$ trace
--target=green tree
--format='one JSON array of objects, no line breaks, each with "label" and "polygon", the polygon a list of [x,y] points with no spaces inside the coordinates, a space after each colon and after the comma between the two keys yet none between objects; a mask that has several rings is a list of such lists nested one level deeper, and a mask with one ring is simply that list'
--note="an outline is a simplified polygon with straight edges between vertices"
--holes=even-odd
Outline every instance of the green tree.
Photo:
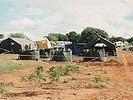
[{"label": "green tree", "polygon": [[9,37],[16,38],[23,38],[30,39],[23,33],[11,33],[10,32]]},{"label": "green tree", "polygon": [[60,34],[59,32],[58,37],[58,41],[68,41],[69,40],[67,36],[63,34]]},{"label": "green tree", "polygon": [[129,38],[126,40],[131,44],[133,44],[133,37]]},{"label": "green tree", "polygon": [[101,36],[101,37],[109,39],[108,38],[108,33],[103,30],[96,28],[90,27],[88,27],[84,29],[81,34],[83,41],[83,42],[87,42],[93,39],[94,38],[98,37],[96,36]]},{"label": "green tree", "polygon": [[4,34],[0,34],[0,39],[3,39],[5,37]]},{"label": "green tree", "polygon": [[77,37],[77,43],[83,43],[83,40],[81,34],[78,34]]},{"label": "green tree", "polygon": [[127,40],[122,37],[116,37],[112,36],[109,40],[114,43],[115,42],[120,41],[125,42],[123,41]]},{"label": "green tree", "polygon": [[77,39],[79,35],[74,31],[72,31],[66,34],[67,38],[68,36],[69,41],[73,42],[77,42]]},{"label": "green tree", "polygon": [[47,37],[50,41],[58,41],[58,34],[56,33],[49,33]]}]

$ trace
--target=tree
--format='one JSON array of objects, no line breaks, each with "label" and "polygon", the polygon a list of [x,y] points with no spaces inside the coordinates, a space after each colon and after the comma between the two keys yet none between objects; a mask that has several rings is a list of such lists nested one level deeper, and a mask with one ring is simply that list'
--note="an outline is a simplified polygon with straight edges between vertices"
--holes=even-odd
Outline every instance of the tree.
[{"label": "tree", "polygon": [[58,41],[58,34],[56,33],[49,33],[47,37],[49,40],[50,41]]},{"label": "tree", "polygon": [[114,43],[115,42],[120,41],[125,42],[123,41],[127,40],[122,37],[116,37],[112,36],[109,40]]},{"label": "tree", "polygon": [[96,28],[90,27],[88,27],[84,29],[81,34],[83,41],[83,42],[87,42],[93,39],[94,38],[98,37],[96,36],[101,36],[101,37],[109,39],[108,38],[108,33],[103,30]]},{"label": "tree", "polygon": [[126,40],[131,44],[133,44],[133,37],[129,38]]},{"label": "tree", "polygon": [[30,39],[23,33],[12,33],[8,35],[10,36],[8,37],[17,38],[23,38]]},{"label": "tree", "polygon": [[73,42],[77,42],[78,34],[74,31],[72,31],[66,34],[67,38],[68,36],[69,41]]},{"label": "tree", "polygon": [[3,39],[5,37],[4,34],[0,34],[0,39]]},{"label": "tree", "polygon": [[58,41],[68,41],[69,40],[67,36],[63,34],[60,34],[59,32],[58,37]]},{"label": "tree", "polygon": [[83,40],[81,34],[78,34],[77,37],[77,43],[83,43]]}]

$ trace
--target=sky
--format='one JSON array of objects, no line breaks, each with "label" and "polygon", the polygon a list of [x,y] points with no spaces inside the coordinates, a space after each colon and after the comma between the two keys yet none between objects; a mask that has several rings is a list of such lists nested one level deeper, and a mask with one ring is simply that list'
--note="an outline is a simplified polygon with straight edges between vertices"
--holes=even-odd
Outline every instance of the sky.
[{"label": "sky", "polygon": [[93,27],[105,30],[108,33],[110,37],[113,36],[121,36],[125,38],[129,38],[133,36],[133,0],[0,0],[0,33],[5,35],[7,38],[10,33],[16,33],[20,32],[25,34],[31,39],[38,39],[43,38],[43,37],[48,35],[48,33],[61,33],[65,34],[70,32],[71,31],[75,31],[80,34],[86,27]]}]

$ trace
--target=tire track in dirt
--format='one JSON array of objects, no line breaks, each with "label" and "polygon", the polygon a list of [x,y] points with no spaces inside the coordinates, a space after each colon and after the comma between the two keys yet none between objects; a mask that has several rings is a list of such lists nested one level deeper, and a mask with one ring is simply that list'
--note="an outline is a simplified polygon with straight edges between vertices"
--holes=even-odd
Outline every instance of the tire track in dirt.
[{"label": "tire track in dirt", "polygon": [[126,57],[128,54],[126,52],[122,52],[124,53],[121,53],[123,58],[124,63],[123,61],[124,65],[124,67],[127,78],[129,79],[131,83],[133,83],[133,79],[132,72],[129,65]]}]

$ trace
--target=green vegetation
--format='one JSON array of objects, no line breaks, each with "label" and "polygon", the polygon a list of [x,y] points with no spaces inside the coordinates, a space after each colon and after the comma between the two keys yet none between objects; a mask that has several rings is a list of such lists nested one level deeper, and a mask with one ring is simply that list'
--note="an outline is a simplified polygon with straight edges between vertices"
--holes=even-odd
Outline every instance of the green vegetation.
[{"label": "green vegetation", "polygon": [[103,85],[104,81],[106,83],[108,83],[109,79],[105,77],[103,77],[100,75],[96,75],[94,78],[94,82],[96,83],[94,87],[100,89],[107,87]]},{"label": "green vegetation", "polygon": [[4,34],[0,34],[0,39],[3,39],[5,37]]},{"label": "green vegetation", "polygon": [[71,64],[67,65],[66,66],[64,69],[64,75],[67,75],[71,72],[79,72],[79,67],[75,65]]},{"label": "green vegetation", "polygon": [[6,87],[11,86],[13,86],[13,83],[9,82],[8,83],[2,82],[0,84],[0,94],[3,94],[7,92],[7,91]]},{"label": "green vegetation", "polygon": [[10,60],[0,60],[0,75],[3,74],[14,72],[20,69],[24,66],[21,62]]},{"label": "green vegetation", "polygon": [[81,34],[83,41],[83,42],[87,42],[97,37],[98,36],[102,36],[100,37],[107,38],[108,40],[109,35],[108,37],[108,33],[103,30],[96,28],[90,27],[88,27],[84,29]]},{"label": "green vegetation", "polygon": [[78,32],[72,31],[68,32],[65,36],[63,32],[62,34],[60,33],[49,33],[47,37],[50,41],[70,41],[76,43],[80,43],[87,42],[92,39],[98,37],[96,36],[100,36],[108,39],[109,35],[108,37],[108,33],[101,29],[96,28],[92,27],[88,27],[84,29],[81,33],[81,34],[76,33]]},{"label": "green vegetation", "polygon": [[49,68],[49,78],[50,78],[55,81],[58,81],[61,75],[62,77],[64,74],[64,69],[60,66],[55,66],[57,67],[53,67]]},{"label": "green vegetation", "polygon": [[35,94],[35,90],[36,88],[41,86],[42,82],[46,81],[46,80],[43,74],[43,68],[44,67],[40,66],[36,68],[34,72],[35,73],[29,74],[31,75],[22,76],[21,79],[22,82],[26,82],[25,83],[28,87],[31,94],[30,93],[31,96]]},{"label": "green vegetation", "polygon": [[49,72],[48,70],[49,74],[49,78],[50,78],[55,81],[58,81],[60,77],[66,75],[70,74],[70,72],[79,72],[79,67],[75,65],[71,64],[67,65],[65,67],[59,66],[49,68]]},{"label": "green vegetation", "polygon": [[81,34],[78,34],[74,31],[72,31],[66,34],[67,38],[68,36],[69,41],[76,43],[78,42],[82,42],[82,39]]},{"label": "green vegetation", "polygon": [[23,33],[11,33],[10,32],[9,37],[16,38],[23,38],[30,39]]}]

